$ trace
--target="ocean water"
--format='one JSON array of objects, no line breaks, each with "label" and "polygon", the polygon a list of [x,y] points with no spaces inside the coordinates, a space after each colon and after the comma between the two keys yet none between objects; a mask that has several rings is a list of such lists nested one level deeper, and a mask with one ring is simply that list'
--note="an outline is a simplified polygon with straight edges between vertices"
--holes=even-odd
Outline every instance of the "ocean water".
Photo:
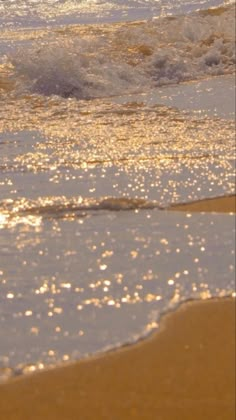
[{"label": "ocean water", "polygon": [[169,212],[167,207],[175,203],[232,194],[235,190],[235,104],[234,82],[235,78],[235,6],[232,2],[179,0],[117,1],[0,0],[0,380],[56,365],[134,342],[157,328],[162,314],[175,308],[185,300],[235,295],[235,249],[234,240],[235,220],[232,214],[198,214]]}]

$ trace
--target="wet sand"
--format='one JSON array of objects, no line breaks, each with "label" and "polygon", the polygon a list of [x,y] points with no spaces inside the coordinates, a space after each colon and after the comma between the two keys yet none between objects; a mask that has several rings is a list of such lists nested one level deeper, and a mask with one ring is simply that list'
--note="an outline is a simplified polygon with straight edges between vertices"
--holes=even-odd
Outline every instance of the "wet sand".
[{"label": "wet sand", "polygon": [[[163,317],[158,332],[134,345],[96,357],[88,359],[59,368],[9,380],[6,384],[0,385],[0,419],[9,420],[37,420],[41,419],[56,420],[126,420],[130,419],[143,420],[235,420],[235,299],[226,298],[201,301],[193,301],[183,304],[178,310]],[[214,203],[214,211],[232,212],[233,197],[220,198],[183,206],[185,210],[192,211],[191,206],[200,206],[199,211],[209,211]]]},{"label": "wet sand", "polygon": [[236,197],[235,195],[232,195],[228,196],[216,198],[213,198],[196,201],[188,203],[178,204],[172,205],[172,206],[168,208],[168,210],[194,212],[206,212],[229,213],[235,213],[236,207]]},{"label": "wet sand", "polygon": [[0,387],[0,418],[6,420],[36,420],[41,419],[60,420],[95,419],[124,420],[128,419],[197,420],[204,419],[211,420],[233,420],[235,416],[235,300],[230,299],[186,303],[174,313],[164,316],[159,332],[136,345],[124,348],[90,360],[86,360],[64,367],[13,380]]}]

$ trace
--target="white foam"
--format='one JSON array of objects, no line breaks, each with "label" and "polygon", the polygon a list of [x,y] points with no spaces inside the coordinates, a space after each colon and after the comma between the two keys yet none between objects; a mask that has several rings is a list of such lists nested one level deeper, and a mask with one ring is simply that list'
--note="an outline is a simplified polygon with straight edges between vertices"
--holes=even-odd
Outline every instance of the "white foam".
[{"label": "white foam", "polygon": [[[22,61],[22,52],[20,48],[17,53],[12,56],[12,62],[15,67],[17,74],[23,77],[21,80],[21,88],[34,92],[46,95],[57,95],[65,97],[75,97],[79,99],[104,96],[111,94],[116,94],[130,87],[133,78],[130,67],[124,63],[115,63],[103,54],[98,53],[94,56],[96,49],[91,53],[84,53],[80,40],[68,40],[43,47],[33,46]],[[88,51],[92,47],[88,45]]]},{"label": "white foam", "polygon": [[42,40],[36,38],[32,44],[19,49],[9,57],[14,67],[18,85],[21,89],[46,95],[57,95],[65,97],[88,98],[116,95],[138,91],[144,91],[147,87],[179,83],[188,80],[196,80],[206,77],[233,73],[235,69],[234,28],[234,7],[230,6],[216,13],[196,13],[191,15],[172,18],[162,18],[149,22],[143,22],[136,25],[128,24],[106,26],[97,28],[89,27],[64,29],[63,36],[57,31],[44,36]]}]

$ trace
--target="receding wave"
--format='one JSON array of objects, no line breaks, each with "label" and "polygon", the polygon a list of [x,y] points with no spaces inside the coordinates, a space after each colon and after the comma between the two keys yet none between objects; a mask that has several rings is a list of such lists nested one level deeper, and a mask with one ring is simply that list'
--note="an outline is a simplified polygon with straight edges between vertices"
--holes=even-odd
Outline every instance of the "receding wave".
[{"label": "receding wave", "polygon": [[38,223],[38,219],[68,219],[68,220],[85,217],[90,214],[102,211],[127,211],[129,210],[163,208],[155,201],[150,201],[138,198],[114,197],[108,197],[97,199],[88,199],[80,197],[78,198],[68,199],[61,197],[42,197],[35,201],[23,199],[21,200],[5,200],[0,203],[0,228],[9,225],[15,225],[22,222],[26,223],[26,218],[29,218],[28,222],[33,225]]},{"label": "receding wave", "polygon": [[21,92],[30,92],[46,95],[54,95],[84,99],[144,91],[145,88],[178,83],[190,80],[195,80],[206,77],[233,73],[235,69],[234,30],[234,15],[235,7],[231,6],[195,13],[190,15],[155,19],[151,21],[105,25],[77,26],[69,26],[43,32],[39,30],[31,33],[31,39],[28,31],[21,31],[20,38],[24,45],[11,54],[8,58],[12,66],[12,73],[11,78],[16,81],[17,89]]}]

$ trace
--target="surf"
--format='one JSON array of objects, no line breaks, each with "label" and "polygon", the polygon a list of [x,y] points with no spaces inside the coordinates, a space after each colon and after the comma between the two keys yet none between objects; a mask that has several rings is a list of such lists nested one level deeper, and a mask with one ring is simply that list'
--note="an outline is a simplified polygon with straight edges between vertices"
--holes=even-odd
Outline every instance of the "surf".
[{"label": "surf", "polygon": [[[90,99],[145,91],[147,89],[228,74],[233,74],[235,70],[235,50],[234,17],[235,7],[231,5],[223,8],[219,8],[219,13],[205,12],[196,12],[185,16],[167,17],[137,22],[102,25],[73,25],[44,32],[39,31],[29,32],[20,31],[20,45],[5,55],[5,69],[8,69],[9,80],[14,84],[16,93],[32,93],[48,96],[57,95],[65,98]],[[14,37],[9,31],[8,38]]]}]

